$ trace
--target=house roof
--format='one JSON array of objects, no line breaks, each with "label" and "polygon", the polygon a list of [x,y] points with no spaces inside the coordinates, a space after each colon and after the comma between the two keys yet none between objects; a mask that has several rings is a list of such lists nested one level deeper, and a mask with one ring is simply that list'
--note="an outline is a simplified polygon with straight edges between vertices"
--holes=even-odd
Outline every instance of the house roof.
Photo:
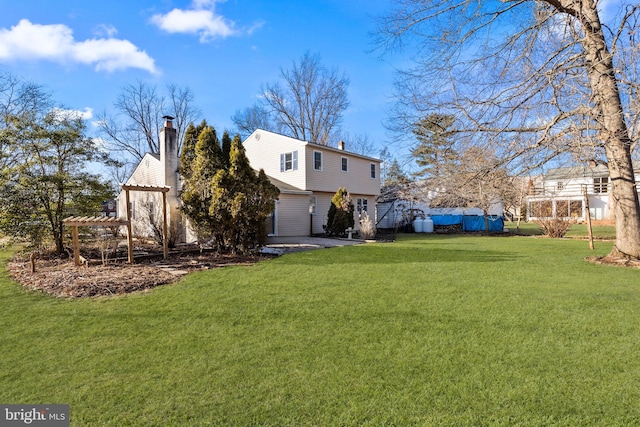
[{"label": "house roof", "polygon": [[262,129],[257,129],[246,139],[248,139],[253,135],[257,133],[269,133],[298,142],[301,145],[309,146],[315,148],[330,151],[360,158],[368,160],[374,162],[381,163],[381,160],[376,158],[363,155],[329,146],[302,140],[292,137],[275,132],[269,131]]},{"label": "house roof", "polygon": [[607,166],[603,164],[599,164],[595,166],[577,166],[571,167],[550,169],[544,179],[551,180],[556,180],[578,178],[584,178],[609,177],[609,171]]},{"label": "house roof", "polygon": [[267,175],[269,181],[279,189],[281,193],[288,194],[302,194],[307,195],[312,194],[312,192],[298,188],[292,185],[283,182],[277,179]]}]

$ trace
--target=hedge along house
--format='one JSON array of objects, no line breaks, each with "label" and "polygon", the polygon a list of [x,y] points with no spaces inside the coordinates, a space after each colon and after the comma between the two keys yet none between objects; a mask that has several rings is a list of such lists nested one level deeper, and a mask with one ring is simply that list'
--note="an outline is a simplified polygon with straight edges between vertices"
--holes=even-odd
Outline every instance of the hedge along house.
[{"label": "hedge along house", "polygon": [[358,229],[358,213],[365,210],[375,222],[375,200],[380,192],[380,160],[346,151],[343,141],[339,143],[337,148],[321,145],[259,129],[251,134],[243,143],[251,165],[255,170],[263,169],[273,184],[279,188],[281,193],[268,225],[269,234],[275,236],[303,236],[323,233],[332,197],[340,187],[346,187],[356,208],[354,213],[355,228]]},{"label": "hedge along house", "polygon": [[[194,240],[183,221],[180,209],[180,200],[179,195],[181,190],[180,179],[178,172],[179,164],[177,137],[177,132],[172,123],[173,118],[169,116],[164,116],[165,121],[159,136],[159,145],[160,153],[146,153],[124,185],[139,186],[170,187],[166,194],[168,231],[170,243],[181,243]],[[130,192],[129,208],[131,213],[131,224],[134,235],[150,237],[154,236],[161,237],[163,218],[163,202],[161,193],[148,191],[140,192]],[[121,191],[118,197],[118,212],[126,213],[126,201],[125,192]]]}]

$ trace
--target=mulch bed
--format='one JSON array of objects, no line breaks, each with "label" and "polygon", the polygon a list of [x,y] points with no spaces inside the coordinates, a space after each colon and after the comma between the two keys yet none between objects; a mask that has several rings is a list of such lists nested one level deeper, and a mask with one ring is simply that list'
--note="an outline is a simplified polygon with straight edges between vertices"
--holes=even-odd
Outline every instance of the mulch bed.
[{"label": "mulch bed", "polygon": [[607,256],[602,257],[587,257],[586,260],[592,263],[602,265],[609,265],[623,267],[640,269],[640,260],[624,259],[620,259]]},{"label": "mulch bed", "polygon": [[133,264],[120,261],[111,261],[106,265],[90,263],[89,266],[75,266],[73,260],[42,256],[35,261],[36,272],[31,274],[31,264],[28,256],[16,256],[7,265],[10,276],[29,290],[40,291],[53,296],[75,298],[120,295],[149,289],[174,282],[189,272],[233,265],[249,265],[271,256],[262,256],[218,255],[211,253],[183,253],[173,254],[166,261],[160,257],[148,257]]}]

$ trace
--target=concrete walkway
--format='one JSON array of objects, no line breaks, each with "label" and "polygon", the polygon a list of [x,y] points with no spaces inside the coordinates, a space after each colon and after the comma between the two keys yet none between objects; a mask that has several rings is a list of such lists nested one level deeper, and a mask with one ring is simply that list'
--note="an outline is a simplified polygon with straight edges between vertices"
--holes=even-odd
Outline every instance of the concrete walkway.
[{"label": "concrete walkway", "polygon": [[266,253],[270,253],[280,255],[287,253],[306,251],[310,250],[343,246],[347,246],[365,243],[363,240],[355,240],[315,237],[295,236],[297,237],[269,237],[266,245],[261,252]]}]

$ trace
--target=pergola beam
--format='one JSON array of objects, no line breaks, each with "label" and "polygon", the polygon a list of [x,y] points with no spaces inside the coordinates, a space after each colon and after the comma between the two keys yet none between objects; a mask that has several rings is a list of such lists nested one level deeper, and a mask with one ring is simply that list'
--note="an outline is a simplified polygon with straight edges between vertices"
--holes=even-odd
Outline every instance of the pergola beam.
[{"label": "pergola beam", "polygon": [[167,186],[162,186],[140,185],[135,185],[119,184],[123,190],[130,191],[156,192],[166,193],[170,191],[171,187]]},{"label": "pergola beam", "polygon": [[80,266],[79,239],[78,227],[83,226],[91,227],[92,226],[114,226],[129,225],[130,222],[121,218],[109,217],[69,217],[63,220],[63,225],[72,227],[72,234],[74,258],[74,263],[76,266]]}]

